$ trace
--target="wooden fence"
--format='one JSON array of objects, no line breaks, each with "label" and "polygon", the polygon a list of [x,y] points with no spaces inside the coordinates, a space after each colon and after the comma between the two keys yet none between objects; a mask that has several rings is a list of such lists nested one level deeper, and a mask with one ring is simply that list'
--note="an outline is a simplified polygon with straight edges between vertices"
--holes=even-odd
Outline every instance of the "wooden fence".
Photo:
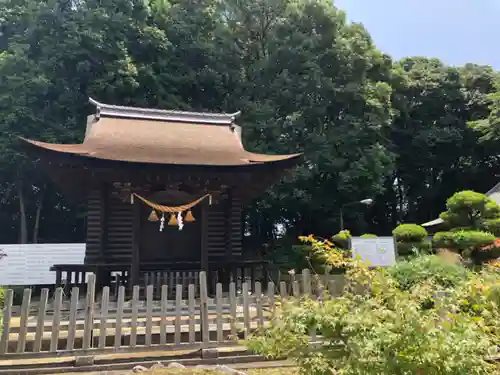
[{"label": "wooden fence", "polygon": [[[201,271],[198,285],[190,284],[187,289],[182,285],[175,285],[175,299],[169,299],[169,285],[162,285],[158,297],[153,285],[146,285],[143,300],[140,286],[133,286],[131,299],[126,301],[127,294],[124,286],[120,286],[116,298],[110,294],[110,287],[104,287],[96,297],[95,278],[91,275],[84,298],[80,298],[78,287],[73,288],[69,301],[65,301],[62,287],[57,289],[49,299],[49,289],[43,289],[39,301],[31,301],[31,289],[24,289],[21,307],[13,306],[13,290],[7,290],[3,312],[3,325],[0,340],[0,359],[27,356],[53,355],[135,350],[147,348],[203,348],[233,343],[237,340],[245,337],[253,330],[267,325],[276,307],[276,300],[290,296],[299,297],[302,293],[311,294],[322,292],[316,288],[315,279],[311,281],[310,272],[306,270],[300,275],[292,276],[286,281],[280,281],[278,286],[271,282],[266,283],[256,282],[252,285],[247,281],[238,284],[230,283],[226,289],[217,282],[214,295],[208,295],[206,274]],[[327,284],[332,293],[337,293],[342,287],[340,279],[335,281],[330,280]]]}]

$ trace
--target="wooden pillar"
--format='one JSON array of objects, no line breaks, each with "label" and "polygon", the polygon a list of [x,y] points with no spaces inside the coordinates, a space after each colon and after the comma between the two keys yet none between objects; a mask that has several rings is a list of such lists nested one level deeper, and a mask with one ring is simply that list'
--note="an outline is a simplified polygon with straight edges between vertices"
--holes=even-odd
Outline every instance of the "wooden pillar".
[{"label": "wooden pillar", "polygon": [[135,198],[133,205],[132,213],[133,217],[132,230],[133,230],[132,237],[132,254],[130,274],[130,283],[129,287],[131,288],[135,285],[139,285],[140,273],[140,219],[141,221],[140,212],[140,203]]},{"label": "wooden pillar", "polygon": [[99,249],[99,257],[101,262],[105,262],[106,255],[106,251],[108,240],[108,210],[109,212],[108,203],[108,190],[107,186],[104,182],[100,187],[100,226]]},{"label": "wooden pillar", "polygon": [[233,193],[230,187],[227,192],[227,198],[225,210],[226,228],[225,227],[226,243],[226,247],[225,252],[227,260],[231,260],[233,257],[232,228],[233,230]]},{"label": "wooden pillar", "polygon": [[201,247],[201,271],[209,272],[208,243],[208,201],[204,200],[201,206],[201,244],[200,249]]},{"label": "wooden pillar", "polygon": [[233,227],[233,192],[231,188],[227,188],[227,198],[225,204],[225,262],[225,267],[223,271],[223,279],[222,277],[223,286],[228,290],[231,279],[232,267],[234,254],[233,253],[232,231]]},{"label": "wooden pillar", "polygon": [[[100,194],[100,217],[99,215],[100,223],[99,250],[99,263],[107,263],[108,230],[109,208],[109,193],[108,186],[106,183],[102,183],[99,190]],[[98,266],[96,273],[96,286],[97,290],[101,290],[103,286],[109,285],[110,281],[110,274],[105,272],[105,268],[99,268]]]}]

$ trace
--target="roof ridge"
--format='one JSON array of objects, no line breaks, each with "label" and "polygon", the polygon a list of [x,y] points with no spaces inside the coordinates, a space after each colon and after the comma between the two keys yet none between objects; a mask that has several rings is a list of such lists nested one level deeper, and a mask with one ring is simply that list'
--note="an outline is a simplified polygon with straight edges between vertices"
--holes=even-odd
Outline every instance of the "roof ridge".
[{"label": "roof ridge", "polygon": [[499,189],[500,191],[500,182],[496,184],[495,183],[495,187],[494,185],[490,190],[485,193],[485,195],[489,196],[498,191]]},{"label": "roof ridge", "polygon": [[212,124],[220,124],[231,125],[241,113],[240,111],[231,114],[225,113],[218,113],[196,112],[174,110],[170,110],[146,108],[112,105],[101,103],[92,98],[89,98],[89,102],[97,107],[97,116],[106,116],[122,118],[148,119],[153,120],[173,121]]}]

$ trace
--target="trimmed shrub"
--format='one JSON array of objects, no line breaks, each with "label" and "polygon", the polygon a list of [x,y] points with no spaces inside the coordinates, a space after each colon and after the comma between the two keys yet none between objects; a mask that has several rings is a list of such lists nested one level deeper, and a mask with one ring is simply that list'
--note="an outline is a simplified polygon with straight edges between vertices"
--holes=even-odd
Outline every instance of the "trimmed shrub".
[{"label": "trimmed shrub", "polygon": [[392,231],[393,235],[396,241],[397,250],[398,254],[403,256],[421,252],[426,253],[430,252],[431,246],[430,242],[428,239],[428,233],[422,226],[415,224],[401,224]]},{"label": "trimmed shrub", "polygon": [[432,241],[435,248],[452,249],[455,247],[454,237],[453,236],[453,232],[437,232],[433,237]]},{"label": "trimmed shrub", "polygon": [[485,262],[499,258],[500,258],[500,239],[495,239],[492,243],[472,250],[471,257],[476,263]]},{"label": "trimmed shrub", "polygon": [[494,219],[490,219],[485,221],[484,224],[484,229],[489,232],[495,235],[495,236],[500,237],[500,218],[496,218]]},{"label": "trimmed shrub", "polygon": [[483,254],[476,254],[486,259],[492,259],[487,257],[487,254],[491,253],[495,253],[497,247],[493,246],[496,238],[493,234],[486,232],[474,230],[455,230],[457,231],[441,232],[436,233],[433,239],[434,246],[437,248],[449,249],[457,252],[467,257],[474,257],[474,254],[480,252]]},{"label": "trimmed shrub", "polygon": [[493,244],[496,238],[493,234],[481,231],[469,231],[463,230],[461,231],[453,232],[453,239],[456,247],[461,253],[465,252],[468,256],[475,250],[479,249],[482,247]]},{"label": "trimmed shrub", "polygon": [[362,238],[377,238],[377,235],[373,234],[365,233],[367,234],[363,234],[359,237]]},{"label": "trimmed shrub", "polygon": [[331,239],[334,244],[342,249],[349,249],[350,241],[352,237],[352,236],[349,230],[343,230],[331,237],[333,238]]},{"label": "trimmed shrub", "polygon": [[430,253],[432,249],[432,246],[430,241],[428,239],[418,242],[396,242],[397,250],[397,254],[402,256],[421,253]]},{"label": "trimmed shrub", "polygon": [[398,242],[419,242],[427,238],[428,234],[424,227],[416,224],[401,224],[393,230],[392,234]]},{"label": "trimmed shrub", "polygon": [[447,211],[443,212],[440,216],[450,228],[455,228],[459,227],[463,228],[484,229],[485,220],[498,218],[500,214],[500,206],[485,195],[477,192],[466,190],[468,191],[462,191],[455,194],[447,200]]}]

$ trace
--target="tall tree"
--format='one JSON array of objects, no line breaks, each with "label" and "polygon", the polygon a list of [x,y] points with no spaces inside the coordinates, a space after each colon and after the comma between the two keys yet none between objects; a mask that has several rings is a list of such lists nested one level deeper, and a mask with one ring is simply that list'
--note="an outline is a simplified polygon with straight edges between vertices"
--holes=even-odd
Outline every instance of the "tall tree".
[{"label": "tall tree", "polygon": [[469,65],[462,68],[450,67],[435,59],[417,57],[404,59],[395,63],[392,81],[393,95],[392,102],[396,115],[390,129],[391,149],[396,155],[396,164],[393,172],[386,182],[387,192],[378,199],[382,202],[375,210],[374,221],[380,233],[389,233],[390,229],[401,222],[423,222],[434,218],[443,210],[446,197],[461,189],[472,188],[482,191],[488,190],[496,181],[491,178],[477,178],[485,173],[498,173],[498,161],[492,144],[478,146],[477,137],[467,126],[468,121],[483,116],[486,108],[486,97],[493,90],[494,73],[491,68]]},{"label": "tall tree", "polygon": [[254,227],[266,224],[265,236],[272,237],[273,224],[280,220],[294,235],[311,232],[326,234],[336,230],[339,224],[338,212],[341,204],[378,193],[392,164],[392,154],[386,149],[387,142],[383,130],[390,125],[392,114],[390,102],[391,89],[388,83],[392,61],[376,49],[365,29],[357,24],[351,25],[346,22],[344,14],[328,2],[291,2],[283,1],[248,1],[228,2],[228,10],[224,13],[243,65],[244,88],[244,133],[250,147],[267,152],[304,152],[306,161],[294,172],[289,181],[276,187],[254,207],[250,219]]}]

